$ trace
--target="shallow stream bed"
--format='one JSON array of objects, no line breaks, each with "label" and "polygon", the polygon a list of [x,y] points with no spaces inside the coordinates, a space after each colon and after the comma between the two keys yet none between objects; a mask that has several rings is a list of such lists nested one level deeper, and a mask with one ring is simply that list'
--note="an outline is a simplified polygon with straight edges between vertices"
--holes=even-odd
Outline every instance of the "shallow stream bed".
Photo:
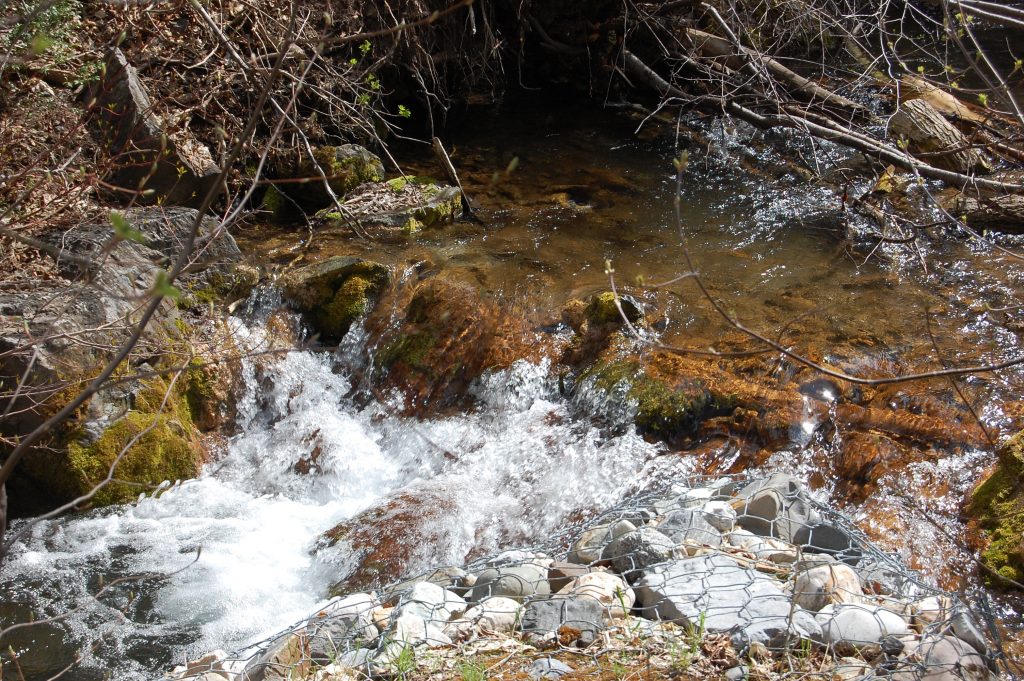
[{"label": "shallow stream bed", "polygon": [[[395,417],[389,395],[366,403],[351,396],[352,378],[368,348],[357,327],[337,351],[300,351],[280,359],[247,361],[237,429],[202,476],[136,503],[39,523],[4,567],[0,624],[62,615],[61,620],[11,633],[25,681],[46,679],[70,665],[64,679],[157,678],[170,666],[214,648],[241,649],[314,612],[352,561],[342,550],[315,550],[321,533],[367,509],[401,506],[404,499],[437,499],[437,509],[419,537],[398,538],[416,547],[414,567],[463,563],[467,557],[538,543],[584,516],[608,509],[628,496],[693,474],[730,469],[735,452],[726,445],[680,454],[629,429],[610,430],[588,412],[586,395],[564,396],[549,364],[519,363],[476,384],[476,410],[421,419]],[[854,372],[921,371],[949,363],[994,362],[1018,353],[1022,314],[1015,306],[1024,266],[990,247],[950,235],[922,240],[918,248],[870,241],[865,223],[843,212],[839,190],[790,174],[767,140],[747,131],[693,121],[700,138],[682,143],[691,153],[681,192],[682,229],[698,268],[724,307],[744,323],[772,335],[787,326],[787,342]],[[658,294],[637,285],[670,280],[687,272],[673,210],[675,141],[671,133],[633,135],[638,122],[579,109],[533,105],[471,122],[446,143],[485,224],[464,223],[384,243],[362,243],[343,233],[316,233],[310,245],[305,232],[257,226],[238,234],[243,250],[272,268],[296,258],[352,253],[406,269],[444,270],[525,311],[540,331],[556,333],[563,304],[609,288],[607,264],[630,295],[658,310],[655,328],[664,342],[702,349],[722,343],[726,328],[687,279]],[[993,455],[990,448],[959,450],[932,448],[901,473],[883,479],[865,506],[850,504],[828,466],[841,436],[820,430],[811,408],[793,428],[790,445],[761,456],[764,468],[792,472],[811,482],[819,498],[852,513],[872,537],[948,587],[977,589],[970,556],[945,537],[962,538],[959,505]],[[1020,429],[1019,374],[964,379],[961,386],[995,438]],[[268,330],[265,317],[277,304],[272,289],[262,289],[230,320],[238,335],[257,347]],[[781,147],[816,155],[823,172],[834,180],[856,160],[793,138]],[[949,384],[890,393],[893,400],[945,399]],[[431,173],[430,158],[413,149],[406,172]],[[317,475],[299,473],[294,464],[317,448]],[[863,182],[848,189],[851,195],[871,188]],[[1008,621],[1016,618],[1010,604],[1001,604]]]}]

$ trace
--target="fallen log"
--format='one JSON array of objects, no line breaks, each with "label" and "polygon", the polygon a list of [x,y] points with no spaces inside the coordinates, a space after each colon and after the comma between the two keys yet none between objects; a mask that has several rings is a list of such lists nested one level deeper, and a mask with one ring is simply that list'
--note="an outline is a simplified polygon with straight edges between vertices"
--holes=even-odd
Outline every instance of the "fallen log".
[{"label": "fallen log", "polygon": [[[710,113],[728,113],[758,128],[784,127],[801,129],[818,138],[839,143],[861,152],[886,164],[891,164],[917,173],[926,178],[940,180],[954,187],[962,188],[973,187],[987,191],[1018,193],[1024,190],[1024,185],[1014,182],[1007,182],[982,178],[937,167],[924,162],[903,151],[845,127],[833,121],[817,123],[790,112],[786,114],[762,114],[723,97],[707,94],[696,97],[688,94],[667,81],[628,50],[623,50],[623,58],[626,75],[653,89],[662,98],[670,97]],[[693,68],[701,68],[693,60],[684,56],[679,59],[683,65]]]},{"label": "fallen log", "polygon": [[931,165],[964,174],[976,172],[991,172],[991,167],[981,152],[929,102],[923,99],[913,99],[904,102],[890,120],[890,133],[893,137],[906,139],[908,145],[906,149],[916,156],[928,155]]}]

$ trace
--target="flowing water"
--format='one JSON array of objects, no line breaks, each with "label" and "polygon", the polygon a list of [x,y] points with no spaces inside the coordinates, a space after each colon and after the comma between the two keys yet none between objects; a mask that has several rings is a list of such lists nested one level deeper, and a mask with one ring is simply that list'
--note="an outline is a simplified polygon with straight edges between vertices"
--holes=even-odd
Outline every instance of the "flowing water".
[{"label": "flowing water", "polygon": [[[546,360],[487,375],[472,388],[477,399],[473,411],[418,420],[396,416],[391,394],[367,401],[352,397],[353,377],[365,363],[366,335],[356,327],[337,351],[305,351],[245,361],[236,433],[198,479],[175,484],[134,504],[37,523],[4,566],[0,623],[64,616],[11,634],[26,681],[48,678],[69,665],[68,680],[156,678],[169,666],[214,648],[241,649],[316,611],[330,586],[353,567],[344,543],[325,549],[317,538],[344,519],[409,498],[437,500],[439,511],[422,527],[431,541],[409,536],[415,569],[462,562],[469,556],[534,544],[590,513],[607,509],[632,494],[696,472],[707,460],[676,455],[638,436],[631,426],[608,429],[609,401],[600,394],[563,396]],[[785,163],[743,132],[695,123],[702,135],[691,147],[691,167],[682,191],[682,221],[693,253],[711,288],[745,321],[770,330],[802,314],[801,333],[825,343],[858,348],[845,358],[872,372],[899,360],[913,367],[934,361],[923,310],[939,311],[937,336],[947,361],[1008,357],[1018,350],[1014,312],[994,311],[1013,302],[1024,268],[985,245],[935,241],[919,250],[858,240],[858,224],[836,228],[837,193],[787,174]],[[468,190],[481,201],[485,227],[461,225],[411,240],[368,246],[328,234],[318,235],[312,251],[366,254],[403,269],[414,262],[461,273],[489,293],[525,308],[542,329],[552,326],[564,301],[608,287],[605,260],[611,261],[620,282],[667,279],[685,272],[672,209],[674,138],[634,138],[621,121],[578,110],[529,108],[469,125],[452,146]],[[908,519],[905,497],[925,488],[940,492],[918,501],[932,512],[954,512],[991,452],[938,452],[884,485],[860,514],[864,525],[891,536],[906,558],[943,555],[934,528]],[[816,484],[820,498],[842,504],[825,462],[837,445],[809,407],[789,446],[770,454],[764,467],[794,472]],[[706,346],[718,339],[723,327],[685,283],[662,301],[662,338]],[[1014,376],[968,381],[990,428],[1015,427]],[[254,348],[265,342],[267,313],[279,304],[269,287],[261,290],[230,319],[237,336]],[[263,229],[240,236],[244,248],[282,262],[292,258],[296,233],[269,234]],[[849,161],[831,149],[810,149],[827,173]],[[294,464],[317,449],[317,474],[300,474]],[[629,423],[629,405],[611,404],[612,420]],[[750,169],[769,168],[776,179],[766,179]],[[730,452],[718,449],[712,457],[727,464]]]}]

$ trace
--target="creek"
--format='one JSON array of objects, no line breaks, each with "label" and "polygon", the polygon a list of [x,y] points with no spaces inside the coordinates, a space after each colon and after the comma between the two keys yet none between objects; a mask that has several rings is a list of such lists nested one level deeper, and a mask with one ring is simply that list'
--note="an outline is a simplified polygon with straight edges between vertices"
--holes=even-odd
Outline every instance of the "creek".
[{"label": "creek", "polygon": [[[611,508],[627,497],[699,473],[729,470],[735,451],[722,445],[688,456],[639,436],[630,423],[629,407],[588,388],[564,395],[547,359],[488,374],[474,385],[475,409],[418,418],[396,416],[392,394],[356,400],[351,387],[373,349],[357,326],[336,351],[307,350],[245,363],[236,429],[199,479],[174,484],[137,502],[36,524],[5,565],[0,624],[67,615],[11,634],[25,681],[46,680],[69,665],[71,680],[157,678],[172,665],[214,648],[244,649],[318,609],[332,584],[352,569],[351,556],[339,549],[317,549],[321,533],[362,512],[419,497],[444,500],[419,537],[399,538],[415,547],[413,567],[419,570],[509,548],[539,544],[569,523]],[[791,324],[805,347],[828,346],[849,365],[869,372],[936,367],[925,309],[936,315],[934,340],[949,363],[1005,359],[1019,350],[1015,311],[996,311],[1014,304],[1024,266],[989,246],[953,237],[923,240],[918,248],[872,242],[856,217],[837,227],[838,192],[794,175],[761,135],[695,120],[690,162],[681,196],[683,230],[706,281],[734,315],[761,330]],[[492,296],[519,306],[543,333],[558,333],[558,311],[566,301],[607,289],[606,260],[621,283],[664,281],[684,273],[674,210],[673,135],[632,135],[637,122],[567,107],[534,105],[468,122],[452,141],[453,157],[486,225],[463,224],[388,243],[357,243],[341,234],[316,234],[311,253],[363,255],[409,273],[424,266],[460,275]],[[790,444],[762,456],[763,469],[790,471],[812,482],[819,498],[851,512],[869,534],[941,582],[970,571],[969,555],[944,538],[964,533],[955,515],[992,451],[932,447],[897,474],[882,479],[866,505],[849,505],[829,466],[842,436],[820,429],[814,410],[793,426]],[[704,348],[718,343],[726,329],[685,281],[670,294],[651,299],[662,319],[655,326],[664,341]],[[985,425],[998,435],[1019,428],[1014,374],[964,381]],[[266,317],[281,304],[269,285],[237,308],[230,322],[239,337],[257,348],[271,328]],[[292,259],[299,234],[259,226],[239,234],[242,249],[273,265]],[[782,145],[793,154],[807,154],[833,180],[858,160],[793,136]],[[316,475],[296,472],[295,462],[318,449]],[[426,172],[430,161],[413,147],[408,172]],[[920,397],[911,389],[892,392],[893,405]],[[863,182],[850,186],[850,196],[871,189]]]}]

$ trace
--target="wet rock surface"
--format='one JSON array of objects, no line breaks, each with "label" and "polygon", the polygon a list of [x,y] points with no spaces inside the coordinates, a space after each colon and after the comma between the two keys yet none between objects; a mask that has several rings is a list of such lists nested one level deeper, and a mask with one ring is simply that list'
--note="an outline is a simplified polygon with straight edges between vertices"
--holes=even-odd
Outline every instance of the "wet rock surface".
[{"label": "wet rock surface", "polygon": [[192,208],[132,208],[117,215],[127,231],[121,236],[111,223],[82,225],[66,233],[46,236],[61,252],[55,259],[61,278],[41,283],[30,291],[0,292],[0,379],[5,392],[23,379],[32,389],[13,396],[12,411],[0,426],[4,436],[24,435],[39,425],[76,395],[75,381],[88,381],[132,334],[138,318],[139,301],[148,299],[161,272],[170,269],[196,227],[193,250],[178,284],[181,306],[166,297],[141,335],[132,357],[140,358],[126,368],[141,377],[114,383],[98,392],[84,405],[78,420],[55,432],[20,465],[9,485],[11,513],[40,512],[82,495],[106,477],[110,466],[128,443],[139,443],[126,455],[118,477],[130,485],[111,485],[92,498],[100,506],[134,499],[140,491],[131,482],[148,489],[163,481],[193,478],[206,458],[193,419],[214,403],[223,404],[224,387],[212,373],[203,381],[193,372],[173,382],[158,370],[192,361],[185,350],[196,324],[205,318],[183,310],[185,297],[198,291],[228,296],[238,282],[234,268],[242,257],[234,239],[212,218],[199,216]]},{"label": "wet rock surface", "polygon": [[[992,659],[985,637],[966,610],[941,593],[922,598],[920,588],[881,594],[864,586],[877,574],[881,554],[857,537],[850,523],[813,500],[802,482],[791,475],[733,482],[721,478],[704,487],[682,488],[596,520],[590,528],[576,532],[570,555],[601,548],[600,566],[558,561],[536,551],[511,551],[460,569],[447,568],[382,589],[381,596],[355,594],[336,601],[301,632],[283,636],[246,668],[266,679],[300,647],[308,645],[315,660],[331,651],[334,672],[376,676],[408,672],[421,660],[443,659],[480,646],[502,652],[526,650],[590,650],[622,639],[656,652],[667,637],[685,636],[689,665],[707,658],[725,678],[744,678],[754,667],[737,664],[742,658],[757,667],[777,655],[800,656],[847,679],[849,674],[885,674],[900,679],[990,681]],[[807,524],[814,527],[827,523],[868,559],[841,561],[827,553],[789,554],[786,543],[773,536],[781,526],[794,539]],[[729,518],[718,545],[697,545],[681,535],[673,539],[642,522],[642,508],[662,510],[662,516],[650,516],[652,523],[683,511],[689,523],[710,513]],[[533,678],[554,678],[572,672],[558,657],[538,659],[528,669]],[[299,660],[289,664],[297,678],[314,678]],[[722,503],[737,511],[736,521],[723,511]],[[469,586],[465,599],[451,590]],[[910,574],[893,561],[890,570]],[[624,516],[638,519],[639,526],[623,521]]]}]

